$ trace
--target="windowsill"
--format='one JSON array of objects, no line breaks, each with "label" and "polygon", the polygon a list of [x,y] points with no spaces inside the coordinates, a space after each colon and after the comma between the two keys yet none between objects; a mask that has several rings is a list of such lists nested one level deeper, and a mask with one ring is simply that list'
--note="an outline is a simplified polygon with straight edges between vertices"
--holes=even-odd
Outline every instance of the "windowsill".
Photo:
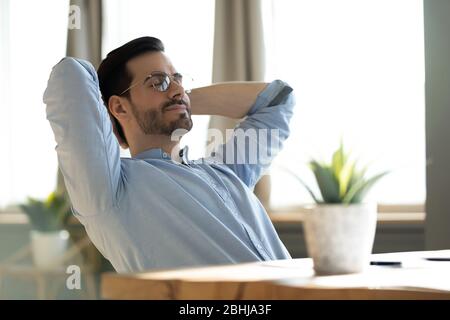
[{"label": "windowsill", "polygon": [[[377,207],[378,216],[377,218],[378,224],[402,224],[406,223],[411,224],[423,224],[425,220],[425,204],[412,204],[400,205],[378,204]],[[305,205],[303,206],[295,206],[275,208],[268,210],[272,222],[278,224],[297,224],[303,222],[305,213],[310,211],[310,206]]]},{"label": "windowsill", "polygon": [[0,224],[8,224],[21,225],[25,225],[29,224],[29,220],[27,216],[24,214],[20,212],[4,212],[0,213]]},{"label": "windowsill", "polygon": [[[22,212],[13,210],[15,211],[11,211],[1,212],[0,210],[0,225],[10,224],[13,225],[27,225],[29,224],[29,220],[26,214],[22,213]],[[73,224],[77,225],[79,224],[78,220],[74,217],[71,217],[68,224],[73,225]]]},{"label": "windowsill", "polygon": [[[401,213],[397,212],[379,212],[377,219],[378,224],[401,224],[405,223],[412,224],[423,224],[425,220],[425,212],[405,212]],[[271,219],[274,224],[298,224],[303,222],[304,218],[304,212],[271,212],[269,215]]]},{"label": "windowsill", "polygon": [[[378,212],[378,223],[385,224],[408,223],[419,224],[423,224],[425,220],[425,212]],[[269,213],[269,215],[273,223],[294,224],[302,223],[304,219],[304,213],[300,209],[293,211],[273,211]],[[8,212],[6,213],[0,213],[0,224],[26,225],[29,223],[26,215],[20,212]]]}]

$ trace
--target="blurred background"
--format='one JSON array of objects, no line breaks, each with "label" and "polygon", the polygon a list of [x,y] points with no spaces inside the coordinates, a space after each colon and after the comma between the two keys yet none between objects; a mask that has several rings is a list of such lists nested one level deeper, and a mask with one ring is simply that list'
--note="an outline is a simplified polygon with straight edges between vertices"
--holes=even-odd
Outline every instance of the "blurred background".
[{"label": "blurred background", "polygon": [[[51,69],[63,56],[70,55],[90,60],[96,66],[113,49],[132,39],[146,35],[160,38],[177,69],[194,77],[195,86],[206,86],[215,82],[241,80],[270,81],[281,78],[295,89],[297,104],[291,124],[292,133],[267,175],[255,191],[270,214],[281,237],[294,257],[306,257],[300,221],[293,216],[313,200],[295,178],[294,173],[313,186],[315,179],[306,164],[312,157],[327,160],[340,141],[369,167],[370,173],[391,170],[368,194],[368,200],[376,202],[383,218],[377,230],[375,252],[422,250],[426,247],[449,247],[449,239],[438,230],[448,215],[435,206],[437,213],[431,222],[429,232],[439,236],[427,238],[427,183],[431,189],[433,183],[426,174],[432,159],[426,147],[426,74],[424,13],[428,1],[419,0],[187,0],[84,0],[0,0],[0,264],[0,298],[75,298],[98,298],[98,281],[100,273],[112,269],[89,242],[82,227],[72,217],[58,197],[64,189],[58,171],[54,137],[46,117],[42,97]],[[61,228],[51,227],[51,219],[40,231],[69,230],[68,242],[64,246],[65,266],[75,259],[82,268],[82,290],[69,290],[66,283],[68,273],[56,268],[42,272],[37,268],[32,246],[33,214],[40,210],[52,210],[52,217],[58,215]],[[205,156],[208,127],[231,127],[228,119],[193,116],[194,128],[181,143],[189,146],[191,159]],[[441,133],[434,135],[437,150],[447,149]],[[122,150],[123,157],[129,156],[128,151]],[[48,281],[61,285],[49,286]],[[433,114],[438,120],[443,114]]]}]

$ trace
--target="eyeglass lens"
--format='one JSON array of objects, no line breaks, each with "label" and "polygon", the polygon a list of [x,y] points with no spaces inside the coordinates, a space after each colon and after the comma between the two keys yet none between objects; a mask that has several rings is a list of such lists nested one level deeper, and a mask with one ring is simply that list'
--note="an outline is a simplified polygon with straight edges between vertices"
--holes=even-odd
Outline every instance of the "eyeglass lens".
[{"label": "eyeglass lens", "polygon": [[[147,77],[147,78],[144,83],[147,87],[152,87],[161,92],[168,90],[169,87],[171,82],[171,77],[168,75],[164,73],[155,73]],[[177,73],[172,76],[172,77],[174,81],[180,85],[182,84],[182,75],[178,73]]]}]

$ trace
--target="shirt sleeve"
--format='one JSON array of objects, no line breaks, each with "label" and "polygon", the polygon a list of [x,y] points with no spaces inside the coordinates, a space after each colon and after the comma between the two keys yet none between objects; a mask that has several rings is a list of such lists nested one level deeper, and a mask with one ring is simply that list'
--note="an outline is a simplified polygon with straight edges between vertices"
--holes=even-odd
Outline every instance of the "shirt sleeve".
[{"label": "shirt sleeve", "polygon": [[248,187],[253,188],[264,172],[270,165],[273,159],[282,148],[284,142],[288,137],[290,132],[289,123],[293,113],[293,108],[295,104],[295,100],[292,87],[280,80],[275,80],[268,85],[262,92],[258,94],[256,101],[250,109],[245,120],[240,123],[233,131],[231,136],[226,143],[219,145],[208,160],[213,160],[224,164],[232,170]]},{"label": "shirt sleeve", "polygon": [[79,59],[66,57],[53,67],[43,99],[46,106],[46,113],[55,137],[58,162],[75,212],[83,216],[105,213],[111,210],[116,205],[120,180],[120,151],[118,141],[114,135],[109,116],[101,98],[97,74],[94,68],[89,62]]}]

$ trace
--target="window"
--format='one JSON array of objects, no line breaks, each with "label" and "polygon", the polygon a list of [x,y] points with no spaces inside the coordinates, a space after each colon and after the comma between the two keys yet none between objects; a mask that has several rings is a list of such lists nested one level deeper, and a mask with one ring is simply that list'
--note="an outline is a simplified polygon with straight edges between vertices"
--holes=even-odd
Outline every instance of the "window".
[{"label": "window", "polygon": [[[164,43],[165,51],[178,71],[190,75],[194,80],[196,88],[211,84],[212,76],[213,41],[214,31],[214,1],[204,0],[199,1],[169,0],[165,1],[145,0],[128,1],[124,0],[109,0],[104,2],[103,56],[112,50],[133,39],[143,36],[153,36],[159,38]],[[204,156],[207,136],[206,132],[209,120],[209,116],[193,116],[194,127],[182,140],[182,145],[189,145],[189,158],[194,159]],[[128,151],[121,150],[123,156],[130,156]]]},{"label": "window", "polygon": [[291,206],[313,201],[298,182],[279,168],[285,166],[296,172],[310,184],[314,184],[314,179],[306,164],[311,156],[326,160],[337,147],[342,134],[345,143],[366,163],[370,163],[371,174],[392,168],[392,173],[381,180],[368,195],[368,199],[385,204],[423,204],[425,200],[425,140],[423,7],[421,0],[324,0],[316,1],[298,0],[294,1],[268,0],[264,2],[264,17],[268,59],[266,81],[281,77],[295,88],[297,104],[291,124],[292,134],[272,167],[272,206],[277,207]]},{"label": "window", "polygon": [[0,158],[0,209],[12,204],[22,202],[28,196],[44,198],[56,187],[57,162],[54,137],[45,115],[45,107],[42,98],[51,69],[65,55],[67,32],[67,15],[70,1],[52,0],[29,1],[23,0],[1,0],[0,6],[0,143],[2,150]]}]

